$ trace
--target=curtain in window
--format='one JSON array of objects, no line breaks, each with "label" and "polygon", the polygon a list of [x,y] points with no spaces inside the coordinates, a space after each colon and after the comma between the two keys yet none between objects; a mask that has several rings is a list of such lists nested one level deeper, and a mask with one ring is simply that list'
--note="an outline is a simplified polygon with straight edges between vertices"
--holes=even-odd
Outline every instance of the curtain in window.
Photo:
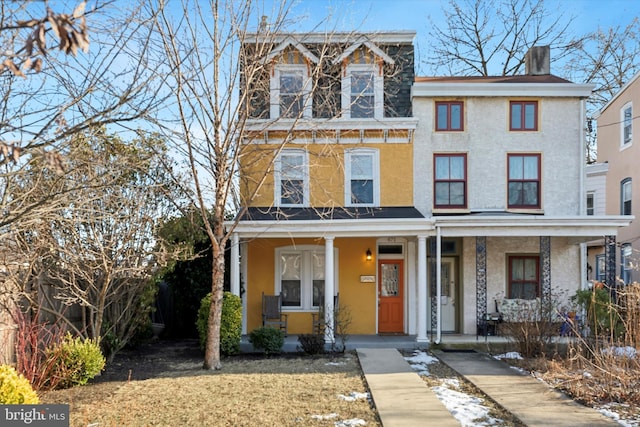
[{"label": "curtain in window", "polygon": [[281,283],[282,305],[285,306],[301,306],[301,254],[283,254],[281,257]]}]

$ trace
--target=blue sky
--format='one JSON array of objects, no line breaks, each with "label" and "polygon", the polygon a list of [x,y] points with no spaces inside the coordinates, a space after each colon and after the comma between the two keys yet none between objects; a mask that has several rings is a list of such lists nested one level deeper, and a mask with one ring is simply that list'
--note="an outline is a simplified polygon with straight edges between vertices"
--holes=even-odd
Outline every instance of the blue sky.
[{"label": "blue sky", "polygon": [[[331,24],[336,24],[338,29],[349,30],[356,28],[363,30],[401,30],[410,29],[422,33],[428,32],[429,16],[436,22],[441,21],[443,17],[442,9],[450,4],[447,0],[294,0],[293,15],[302,19],[292,29],[303,31],[310,29],[324,18],[329,17]],[[548,0],[544,3],[550,12],[557,11],[566,15],[575,15],[576,19],[573,25],[577,31],[586,31],[597,28],[598,25],[607,26],[630,23],[632,18],[640,16],[640,2],[635,0]]]},{"label": "blue sky", "polygon": [[[327,30],[328,31],[365,31],[410,30],[416,31],[417,60],[429,48],[428,37],[430,23],[444,24],[443,7],[449,7],[449,0],[293,0],[293,7],[289,15],[296,18],[288,30],[297,32]],[[624,27],[632,22],[632,18],[640,16],[640,0],[545,0],[545,7],[551,13],[564,13],[564,19],[574,16],[570,29],[577,34],[583,34],[601,28],[616,26]],[[265,7],[264,15],[270,15],[269,6]],[[265,0],[266,5],[271,4],[269,0]],[[280,0],[271,0],[276,4]],[[417,72],[424,74],[421,69]]]}]

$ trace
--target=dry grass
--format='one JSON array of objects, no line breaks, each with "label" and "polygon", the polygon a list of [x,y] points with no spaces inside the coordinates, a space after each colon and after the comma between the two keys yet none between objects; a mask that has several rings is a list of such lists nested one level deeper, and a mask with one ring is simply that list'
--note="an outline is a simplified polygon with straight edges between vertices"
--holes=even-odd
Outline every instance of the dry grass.
[{"label": "dry grass", "polygon": [[[203,425],[216,426],[300,426],[333,426],[336,421],[352,419],[364,419],[368,426],[380,426],[376,413],[367,400],[347,401],[338,397],[355,392],[367,392],[356,355],[347,354],[339,357],[276,357],[271,359],[242,357],[225,360],[222,371],[204,371],[200,368],[202,359],[185,360],[177,357],[174,363],[168,363],[167,357],[155,362],[163,368],[154,375],[146,372],[143,376],[149,379],[101,382],[71,389],[45,393],[42,397],[43,403],[70,403],[71,426],[153,426]],[[337,414],[333,419],[318,419],[313,416],[325,416]],[[127,362],[118,364],[120,371],[127,370]],[[155,363],[149,357],[147,363]],[[131,376],[136,377],[136,372],[132,371]]]}]

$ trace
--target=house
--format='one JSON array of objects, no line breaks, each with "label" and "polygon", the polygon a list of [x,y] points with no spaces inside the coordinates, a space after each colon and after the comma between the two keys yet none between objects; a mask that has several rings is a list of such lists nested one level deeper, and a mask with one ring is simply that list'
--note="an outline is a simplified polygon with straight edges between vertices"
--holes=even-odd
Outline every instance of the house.
[{"label": "house", "polygon": [[[603,201],[607,215],[630,215],[637,216],[640,211],[640,206],[632,201],[640,198],[640,173],[637,166],[637,160],[640,156],[640,140],[634,131],[634,125],[638,124],[637,115],[634,111],[640,104],[640,72],[626,84],[621,89],[596,115],[598,138],[597,164],[607,168],[605,175],[605,197]],[[640,247],[640,223],[633,221],[629,226],[620,230],[615,245],[611,245],[617,261],[612,263],[610,267],[611,274],[610,281],[616,280],[616,284],[627,284],[640,281],[640,270],[637,266]],[[599,253],[596,265],[596,272],[601,270],[603,254]]]},{"label": "house", "polygon": [[[595,216],[602,216],[606,215],[606,180],[609,167],[609,163],[599,163],[588,164],[585,168],[586,172],[585,188],[586,215]],[[615,250],[611,252],[610,258],[613,263],[609,270],[611,276],[608,281],[606,276],[607,266],[605,258],[604,241],[603,239],[587,242],[587,280],[591,283],[598,282],[602,283],[609,282],[615,282],[616,269],[615,264],[617,256]]]},{"label": "house", "polygon": [[[549,49],[530,55],[529,75],[493,78],[447,77],[414,77],[413,31],[366,34],[282,34],[270,41],[272,47],[264,57],[267,69],[252,98],[240,162],[241,192],[246,204],[237,219],[232,240],[231,289],[243,298],[245,333],[261,326],[261,295],[281,294],[290,334],[312,333],[312,319],[321,306],[329,326],[333,322],[334,304],[349,315],[348,334],[411,334],[421,343],[448,333],[477,334],[488,312],[494,311],[494,298],[550,298],[554,289],[576,290],[585,282],[586,242],[605,235],[615,238],[618,228],[629,221],[618,216],[596,219],[586,216],[582,192],[584,185],[584,101],[592,91],[591,85],[578,85],[548,74]],[[245,42],[249,50],[262,39],[258,32]],[[326,342],[335,339],[330,328],[325,330]]]}]

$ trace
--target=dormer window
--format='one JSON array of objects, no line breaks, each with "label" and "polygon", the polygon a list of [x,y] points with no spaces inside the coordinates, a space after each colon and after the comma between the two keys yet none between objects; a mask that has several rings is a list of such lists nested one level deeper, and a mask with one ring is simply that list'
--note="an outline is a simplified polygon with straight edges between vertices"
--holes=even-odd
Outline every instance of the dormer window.
[{"label": "dormer window", "polygon": [[272,63],[270,86],[270,115],[271,119],[280,118],[312,118],[312,86],[311,69],[313,64],[317,64],[319,59],[306,48],[292,38],[288,38],[270,52],[266,59]]},{"label": "dormer window", "polygon": [[342,63],[343,70],[342,75],[342,105],[343,117],[349,119],[382,119],[384,115],[384,84],[383,69],[384,63],[394,64],[394,60],[372,43],[364,40],[355,44],[345,50],[339,57],[334,60],[334,64]]},{"label": "dormer window", "polygon": [[278,65],[275,70],[276,77],[271,80],[276,85],[271,89],[272,97],[272,117],[290,118],[307,117],[311,117],[311,104],[310,89],[311,83],[305,66],[300,67],[292,65]]}]

